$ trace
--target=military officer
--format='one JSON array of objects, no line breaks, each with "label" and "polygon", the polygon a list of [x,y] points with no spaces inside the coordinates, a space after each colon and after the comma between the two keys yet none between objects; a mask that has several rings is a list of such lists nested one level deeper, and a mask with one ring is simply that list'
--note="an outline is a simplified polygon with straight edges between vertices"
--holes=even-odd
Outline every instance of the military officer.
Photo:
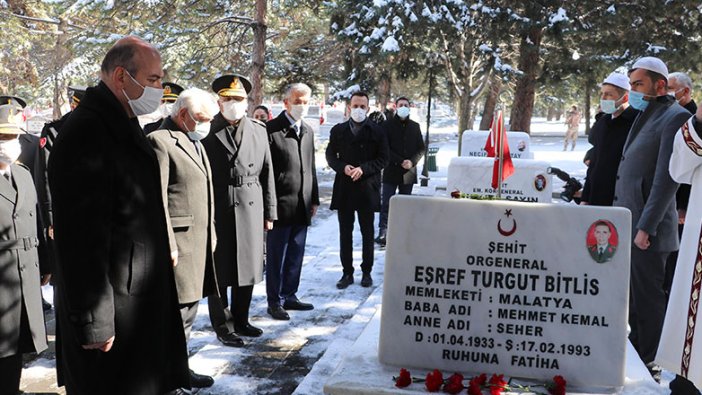
[{"label": "military officer", "polygon": [[[19,137],[19,141],[21,148],[21,153],[18,161],[26,166],[34,177],[34,163],[36,154],[38,147],[39,137],[26,133],[22,133]],[[27,104],[25,100],[15,96],[0,96],[0,105],[7,104],[13,105],[14,118],[20,128],[24,128],[24,123],[25,119],[23,112]]]},{"label": "military officer", "polygon": [[159,110],[162,116],[161,118],[151,123],[144,125],[143,129],[145,134],[148,134],[161,128],[161,124],[164,120],[166,118],[171,115],[171,111],[175,102],[184,89],[184,88],[177,84],[170,82],[165,82],[162,84],[164,89]]},{"label": "military officer", "polygon": [[[245,344],[237,335],[255,337],[262,335],[262,330],[251,325],[248,320],[249,310],[254,285],[263,280],[264,230],[271,230],[277,215],[274,177],[267,133],[263,124],[246,116],[248,104],[247,99],[252,84],[245,78],[236,74],[220,76],[212,83],[212,89],[217,93],[220,112],[214,117],[209,135],[202,140],[211,166],[214,191],[215,217],[215,227],[218,243],[214,256],[220,297],[212,295],[208,300],[211,321],[219,340],[229,346],[240,347]],[[231,303],[228,311],[227,289],[232,286]]]},{"label": "military officer", "polygon": [[0,107],[0,334],[0,394],[16,394],[19,390],[23,353],[40,352],[47,348],[45,327],[41,299],[40,282],[48,282],[50,275],[40,276],[38,252],[36,197],[31,174],[25,166],[16,162],[21,152],[18,136],[23,133],[18,124],[18,106],[14,104],[5,104]]}]

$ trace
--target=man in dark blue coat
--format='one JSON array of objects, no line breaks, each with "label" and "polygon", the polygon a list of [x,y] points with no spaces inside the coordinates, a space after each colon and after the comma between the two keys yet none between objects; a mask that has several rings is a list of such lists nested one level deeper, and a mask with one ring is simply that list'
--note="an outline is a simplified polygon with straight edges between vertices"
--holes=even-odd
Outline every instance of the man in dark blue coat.
[{"label": "man in dark blue coat", "polygon": [[369,98],[365,92],[356,92],[351,96],[348,108],[351,118],[347,121],[336,125],[331,129],[329,141],[326,151],[326,158],[329,165],[336,173],[333,189],[332,200],[330,208],[338,212],[340,239],[340,257],[343,268],[343,274],[336,287],[343,290],[354,282],[353,274],[352,235],[356,213],[358,217],[362,236],[363,247],[361,268],[363,273],[361,284],[364,288],[372,286],[371,272],[374,258],[374,213],[380,210],[380,190],[381,172],[388,160],[388,150],[387,139],[378,125],[366,118],[369,108]]}]

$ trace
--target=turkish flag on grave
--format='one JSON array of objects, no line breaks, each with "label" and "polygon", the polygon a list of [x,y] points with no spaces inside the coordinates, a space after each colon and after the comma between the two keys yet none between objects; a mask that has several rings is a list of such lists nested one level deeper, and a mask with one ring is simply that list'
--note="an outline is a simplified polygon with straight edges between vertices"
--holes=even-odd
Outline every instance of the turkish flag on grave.
[{"label": "turkish flag on grave", "polygon": [[[497,188],[499,183],[511,176],[514,172],[514,168],[510,154],[506,133],[504,126],[503,114],[500,109],[493,119],[491,124],[490,133],[486,142],[485,149],[488,157],[495,157],[494,161],[492,183],[492,188]],[[500,162],[499,154],[502,150],[502,178],[498,183]]]}]

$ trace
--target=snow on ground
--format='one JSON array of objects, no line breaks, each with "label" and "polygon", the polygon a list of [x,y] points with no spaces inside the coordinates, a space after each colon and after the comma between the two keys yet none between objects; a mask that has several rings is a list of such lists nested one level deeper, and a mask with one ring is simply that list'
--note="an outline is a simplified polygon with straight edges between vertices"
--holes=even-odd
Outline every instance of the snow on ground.
[{"label": "snow on ground", "polygon": [[[329,198],[334,174],[326,165],[324,153],[321,149],[316,158],[323,203],[309,230],[299,295],[301,300],[315,304],[314,311],[290,311],[291,321],[275,321],[266,314],[265,283],[255,286],[251,312],[251,323],[262,328],[265,335],[256,339],[247,339],[247,346],[243,348],[228,348],[218,342],[210,326],[206,301],[201,302],[189,345],[191,369],[199,373],[215,376],[215,386],[200,390],[196,394],[283,394],[314,395],[322,393],[322,387],[381,304],[384,257],[384,250],[376,250],[373,272],[374,286],[370,288],[360,288],[360,232],[356,228],[354,236],[354,256],[356,268],[356,283],[345,290],[337,290],[335,284],[342,274],[338,249],[338,226],[335,213],[329,211]],[[532,150],[536,159],[546,161],[582,180],[586,169],[582,162],[583,154],[591,147],[582,135],[574,151],[562,151],[563,123],[535,119],[532,125]],[[457,128],[455,120],[436,119],[430,132],[432,143],[440,148],[437,157],[438,172],[430,172],[430,188],[415,187],[415,193],[430,194],[434,192],[431,187],[445,181],[449,161],[457,152]],[[54,354],[50,351],[27,363],[23,375],[23,387],[25,391],[64,393],[55,386]],[[555,180],[554,191],[559,191],[562,184]],[[45,287],[47,299],[51,300],[50,289]],[[328,129],[320,128],[320,134],[328,133]]]}]

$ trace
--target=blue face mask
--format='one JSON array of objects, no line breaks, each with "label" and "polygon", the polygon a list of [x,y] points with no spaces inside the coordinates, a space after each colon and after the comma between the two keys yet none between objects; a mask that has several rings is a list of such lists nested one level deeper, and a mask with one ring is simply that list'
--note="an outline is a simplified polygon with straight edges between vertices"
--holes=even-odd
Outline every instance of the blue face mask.
[{"label": "blue face mask", "polygon": [[642,93],[631,90],[629,94],[629,104],[635,109],[640,111],[644,111],[650,103],[644,99],[645,95]]}]

